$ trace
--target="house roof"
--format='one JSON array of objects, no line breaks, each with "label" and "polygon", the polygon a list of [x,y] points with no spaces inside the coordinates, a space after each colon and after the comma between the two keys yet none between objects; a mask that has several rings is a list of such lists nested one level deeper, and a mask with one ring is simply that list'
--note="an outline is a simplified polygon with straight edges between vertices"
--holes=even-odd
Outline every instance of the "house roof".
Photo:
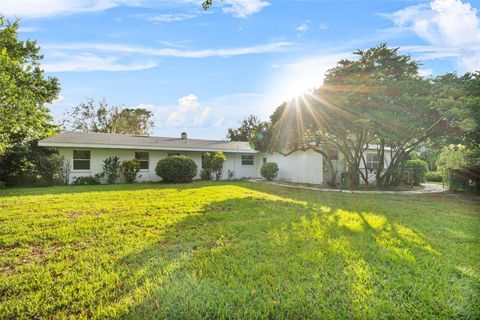
[{"label": "house roof", "polygon": [[98,148],[119,149],[164,150],[169,151],[217,151],[237,153],[257,153],[257,151],[251,148],[248,142],[195,139],[185,139],[168,137],[142,136],[123,134],[100,133],[86,132],[70,132],[66,131],[59,134],[39,141],[39,146],[56,147]]}]

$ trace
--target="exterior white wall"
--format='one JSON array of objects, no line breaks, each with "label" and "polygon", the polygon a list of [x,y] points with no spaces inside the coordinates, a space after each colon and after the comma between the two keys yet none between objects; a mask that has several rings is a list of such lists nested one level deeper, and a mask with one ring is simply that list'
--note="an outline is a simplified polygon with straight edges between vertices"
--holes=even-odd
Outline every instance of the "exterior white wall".
[{"label": "exterior white wall", "polygon": [[[121,161],[135,158],[135,152],[149,152],[149,170],[141,170],[137,175],[136,182],[151,182],[160,181],[161,179],[155,172],[155,168],[159,160],[167,156],[169,151],[144,150],[140,149],[136,150],[116,149],[80,148],[58,148],[59,153],[72,165],[72,170],[70,176],[70,183],[75,177],[86,176],[92,176],[102,172],[102,168],[103,160],[111,156],[118,156]],[[258,172],[261,165],[261,159],[258,154],[254,154],[254,165],[242,165],[241,156],[243,155],[239,153],[225,153],[227,159],[224,163],[224,167],[222,179],[228,179],[228,170],[234,171],[234,178],[255,178],[259,176]],[[89,170],[73,170],[73,150],[89,150],[91,157]],[[197,165],[198,169],[196,179],[200,179],[201,163],[201,157],[204,152],[180,152],[180,154],[190,157]],[[124,182],[123,178],[121,175],[117,182]],[[179,151],[171,151],[175,153]]]},{"label": "exterior white wall", "polygon": [[323,184],[323,156],[319,153],[315,152],[311,149],[306,151],[297,151],[287,156],[277,153],[265,153],[261,156],[268,162],[276,162],[279,168],[278,180],[280,180],[298,183]]}]

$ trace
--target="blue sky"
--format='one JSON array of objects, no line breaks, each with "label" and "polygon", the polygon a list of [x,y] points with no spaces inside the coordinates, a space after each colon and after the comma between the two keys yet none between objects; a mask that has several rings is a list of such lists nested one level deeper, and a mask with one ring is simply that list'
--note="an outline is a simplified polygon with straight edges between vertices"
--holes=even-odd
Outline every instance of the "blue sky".
[{"label": "blue sky", "polygon": [[20,38],[37,39],[45,56],[43,66],[48,73],[61,79],[62,95],[49,107],[59,122],[69,108],[89,98],[106,99],[109,104],[149,108],[155,115],[154,135],[177,136],[186,130],[190,137],[224,139],[228,127],[235,126],[251,113],[266,119],[282,101],[321,84],[324,72],[342,58],[350,57],[352,50],[367,48],[384,41],[423,62],[421,73],[426,76],[435,75],[450,71],[462,72],[480,70],[480,1],[454,0],[414,1],[356,1],[232,0],[216,1],[208,13],[202,10],[200,0],[44,0],[1,0],[0,11],[9,18],[21,18]]}]

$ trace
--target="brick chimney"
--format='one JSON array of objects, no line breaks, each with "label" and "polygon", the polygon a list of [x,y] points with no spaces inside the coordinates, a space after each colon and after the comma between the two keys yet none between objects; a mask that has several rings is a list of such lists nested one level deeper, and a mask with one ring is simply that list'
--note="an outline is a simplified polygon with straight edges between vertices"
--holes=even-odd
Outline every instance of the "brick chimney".
[{"label": "brick chimney", "polygon": [[186,132],[182,132],[181,135],[181,139],[183,140],[187,140],[187,133]]}]

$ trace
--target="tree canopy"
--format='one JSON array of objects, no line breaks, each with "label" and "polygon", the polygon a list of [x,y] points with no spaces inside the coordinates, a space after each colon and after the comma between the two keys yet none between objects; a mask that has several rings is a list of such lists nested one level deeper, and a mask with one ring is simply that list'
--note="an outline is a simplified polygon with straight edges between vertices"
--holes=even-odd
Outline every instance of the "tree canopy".
[{"label": "tree canopy", "polygon": [[258,130],[264,123],[255,115],[251,115],[244,119],[241,123],[238,128],[229,128],[227,134],[227,138],[231,141],[247,141],[251,142],[255,137]]},{"label": "tree canopy", "polygon": [[18,21],[8,22],[0,15],[0,138],[0,155],[4,154],[14,146],[47,136],[52,133],[55,128],[51,123],[52,119],[48,109],[45,104],[50,103],[56,98],[60,90],[59,82],[57,78],[45,76],[40,64],[43,56],[39,54],[40,48],[35,41],[30,40],[22,41],[18,39]]},{"label": "tree canopy", "polygon": [[127,108],[121,108],[114,106],[109,106],[105,100],[96,103],[92,98],[85,102],[81,103],[73,108],[67,115],[66,119],[63,124],[64,127],[75,131],[113,133],[143,135],[148,135],[153,127],[152,112],[146,109],[140,108],[133,109]]},{"label": "tree canopy", "polygon": [[[333,68],[327,71],[323,84],[311,93],[303,95],[281,105],[272,115],[269,126],[267,149],[285,154],[299,150],[312,149],[328,156],[328,148],[336,148],[343,154],[346,164],[348,176],[352,186],[358,185],[360,177],[368,186],[369,175],[375,174],[377,183],[381,185],[398,184],[402,177],[404,163],[419,146],[438,139],[451,132],[453,120],[448,118],[438,105],[435,94],[435,81],[421,77],[418,72],[419,64],[408,55],[399,54],[398,48],[389,48],[385,43],[373,48],[353,52],[355,59],[343,59]],[[372,148],[376,150],[379,160],[379,165],[374,171],[366,165],[365,151]],[[474,83],[469,83],[471,92],[478,88]],[[384,161],[387,151],[391,162]],[[471,124],[471,120],[462,123]]]}]

